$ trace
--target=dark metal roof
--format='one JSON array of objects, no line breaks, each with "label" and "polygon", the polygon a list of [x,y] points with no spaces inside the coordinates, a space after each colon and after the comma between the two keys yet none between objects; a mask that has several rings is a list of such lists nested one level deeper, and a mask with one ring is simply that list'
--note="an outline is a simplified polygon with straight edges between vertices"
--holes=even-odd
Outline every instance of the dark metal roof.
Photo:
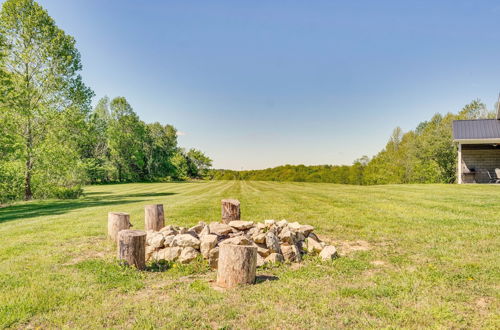
[{"label": "dark metal roof", "polygon": [[479,119],[477,120],[457,120],[453,121],[453,137],[455,140],[468,139],[500,139],[500,120],[494,119]]}]

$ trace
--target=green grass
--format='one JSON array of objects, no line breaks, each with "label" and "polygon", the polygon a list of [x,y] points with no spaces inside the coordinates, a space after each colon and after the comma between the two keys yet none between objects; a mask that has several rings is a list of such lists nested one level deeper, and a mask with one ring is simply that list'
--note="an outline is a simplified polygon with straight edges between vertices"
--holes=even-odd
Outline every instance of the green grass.
[{"label": "green grass", "polygon": [[[113,327],[118,328],[299,328],[378,327],[500,328],[500,290],[500,185],[396,185],[363,187],[326,184],[216,181],[204,183],[129,184],[86,187],[86,197],[77,200],[29,202],[0,208],[0,327],[85,328]],[[140,272],[120,266],[115,260],[115,246],[106,240],[107,211],[128,211],[135,228],[143,228],[143,205],[150,203],[164,203],[167,223],[189,226],[201,220],[214,221],[220,218],[220,198],[237,197],[241,201],[243,218],[251,220],[286,219],[314,225],[320,237],[338,246],[345,256],[332,262],[321,262],[315,257],[306,257],[301,267],[286,265],[258,270],[258,274],[273,279],[266,282],[262,276],[256,285],[221,292],[210,287],[215,276],[202,261],[186,266],[151,267],[148,271]]]}]

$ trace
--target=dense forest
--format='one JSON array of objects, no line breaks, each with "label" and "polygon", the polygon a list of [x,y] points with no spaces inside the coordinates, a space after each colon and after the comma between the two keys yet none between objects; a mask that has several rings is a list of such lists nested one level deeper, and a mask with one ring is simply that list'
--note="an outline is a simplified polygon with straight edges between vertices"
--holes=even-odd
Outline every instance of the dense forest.
[{"label": "dense forest", "polygon": [[210,177],[217,180],[227,180],[231,179],[242,180],[293,181],[312,182],[322,182],[348,184],[363,184],[368,185],[377,184],[418,183],[453,183],[456,179],[456,163],[457,147],[452,140],[452,121],[459,119],[469,119],[494,118],[494,113],[487,110],[486,106],[478,100],[474,100],[456,114],[449,113],[445,115],[436,114],[428,121],[420,123],[415,129],[405,133],[398,127],[393,132],[385,148],[372,158],[364,156],[357,160],[350,166],[323,165],[317,166],[289,165],[261,170],[240,171],[224,170],[210,170]]},{"label": "dense forest", "polygon": [[0,15],[0,202],[24,199],[56,197],[61,198],[78,197],[81,193],[83,184],[100,183],[169,180],[181,180],[204,177],[212,161],[199,150],[193,149],[186,151],[178,146],[176,129],[170,125],[143,122],[124,97],[102,98],[93,110],[91,105],[94,93],[83,81],[79,73],[82,69],[80,54],[75,46],[75,40],[60,29],[46,11],[33,0],[8,0],[3,3]]}]

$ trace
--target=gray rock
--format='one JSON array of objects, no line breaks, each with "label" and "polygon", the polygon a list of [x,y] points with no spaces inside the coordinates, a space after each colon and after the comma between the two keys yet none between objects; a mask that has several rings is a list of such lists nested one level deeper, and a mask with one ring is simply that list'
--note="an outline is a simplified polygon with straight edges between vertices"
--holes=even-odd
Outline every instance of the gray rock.
[{"label": "gray rock", "polygon": [[302,233],[303,235],[307,237],[314,229],[314,227],[309,225],[302,225],[297,222],[293,222],[293,223],[288,224],[288,226],[290,229],[291,230],[298,233]]},{"label": "gray rock", "polygon": [[159,230],[161,231],[158,231],[164,235],[164,236],[177,235],[178,233],[174,226],[170,225],[167,226]]},{"label": "gray rock", "polygon": [[282,220],[277,222],[276,225],[281,228],[286,226],[288,223],[288,221],[284,219]]},{"label": "gray rock", "polygon": [[180,234],[175,236],[171,245],[174,246],[185,247],[189,247],[197,249],[199,249],[200,245],[200,240],[190,234]]},{"label": "gray rock", "polygon": [[149,245],[148,244],[145,248],[145,255],[146,261],[152,260],[151,259],[155,251],[155,248]]},{"label": "gray rock", "polygon": [[307,252],[312,254],[321,252],[323,248],[323,247],[315,238],[310,235],[309,236],[306,240],[307,248]]},{"label": "gray rock", "polygon": [[259,231],[265,230],[263,229],[267,228],[266,224],[262,223],[258,223],[257,222],[256,227]]},{"label": "gray rock", "polygon": [[281,241],[281,242],[285,242],[290,244],[294,244],[295,243],[294,238],[295,235],[287,228],[289,227],[284,227],[278,236]]},{"label": "gray rock", "polygon": [[264,220],[264,225],[265,223],[266,227],[270,227],[276,223],[276,221],[274,220]]},{"label": "gray rock", "polygon": [[217,245],[218,239],[217,235],[216,235],[206,234],[208,235],[203,235],[200,240],[200,251],[204,258],[208,259],[210,250],[214,248]]},{"label": "gray rock", "polygon": [[274,263],[280,263],[284,262],[284,258],[282,254],[278,253],[273,253],[269,255],[269,256],[265,258],[265,262]]},{"label": "gray rock", "polygon": [[232,232],[233,228],[230,226],[226,224],[214,222],[211,222],[209,226],[209,230],[211,234],[215,234],[221,236],[226,235]]},{"label": "gray rock", "polygon": [[280,243],[278,237],[272,232],[270,231],[266,233],[266,244],[267,248],[271,250],[271,252],[278,253],[280,253]]},{"label": "gray rock", "polygon": [[325,246],[319,255],[323,260],[330,260],[334,259],[338,257],[338,254],[336,248],[333,246]]},{"label": "gray rock", "polygon": [[209,226],[207,225],[205,225],[199,234],[200,238],[201,237],[205,235],[209,235],[210,233]]},{"label": "gray rock", "polygon": [[181,263],[188,263],[196,258],[200,253],[195,249],[191,247],[184,247],[181,252],[180,257],[179,255],[178,261]]},{"label": "gray rock", "polygon": [[178,232],[180,234],[186,234],[188,231],[188,229],[184,227],[179,227]]},{"label": "gray rock", "polygon": [[252,244],[257,247],[257,252],[260,256],[265,257],[266,257],[271,254],[271,250],[267,248],[266,244],[256,243]]},{"label": "gray rock", "polygon": [[253,221],[248,221],[236,220],[232,220],[234,221],[230,221],[228,225],[236,229],[241,230],[245,230],[250,228],[253,227],[254,223]]},{"label": "gray rock", "polygon": [[264,258],[261,255],[257,254],[257,259],[256,266],[259,267],[263,266],[266,263]]}]

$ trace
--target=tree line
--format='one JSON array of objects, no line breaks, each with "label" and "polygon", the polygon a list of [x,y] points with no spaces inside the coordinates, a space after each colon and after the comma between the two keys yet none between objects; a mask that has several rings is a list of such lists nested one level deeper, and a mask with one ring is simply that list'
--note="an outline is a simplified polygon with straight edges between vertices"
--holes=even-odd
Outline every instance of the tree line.
[{"label": "tree line", "polygon": [[488,110],[484,103],[479,100],[475,100],[455,114],[449,113],[445,115],[436,114],[429,120],[420,123],[416,128],[405,133],[398,126],[393,132],[384,149],[371,158],[364,156],[356,160],[351,166],[325,165],[312,166],[298,165],[289,165],[261,170],[242,171],[224,170],[211,170],[209,175],[212,179],[221,180],[255,180],[278,181],[320,182],[363,185],[386,184],[415,183],[452,183],[456,181],[457,147],[452,138],[452,120],[494,118],[494,112]]},{"label": "tree line", "polygon": [[83,81],[79,73],[82,69],[81,59],[73,38],[60,29],[46,11],[34,0],[8,0],[3,3],[0,15],[0,202],[22,199],[29,200],[33,198],[70,198],[79,196],[82,192],[81,185],[89,183],[100,183],[169,180],[180,180],[205,177],[212,160],[195,148],[187,151],[178,146],[176,129],[171,125],[163,125],[157,122],[149,124],[142,121],[124,97],[102,98],[92,110],[91,104],[94,93]]}]

